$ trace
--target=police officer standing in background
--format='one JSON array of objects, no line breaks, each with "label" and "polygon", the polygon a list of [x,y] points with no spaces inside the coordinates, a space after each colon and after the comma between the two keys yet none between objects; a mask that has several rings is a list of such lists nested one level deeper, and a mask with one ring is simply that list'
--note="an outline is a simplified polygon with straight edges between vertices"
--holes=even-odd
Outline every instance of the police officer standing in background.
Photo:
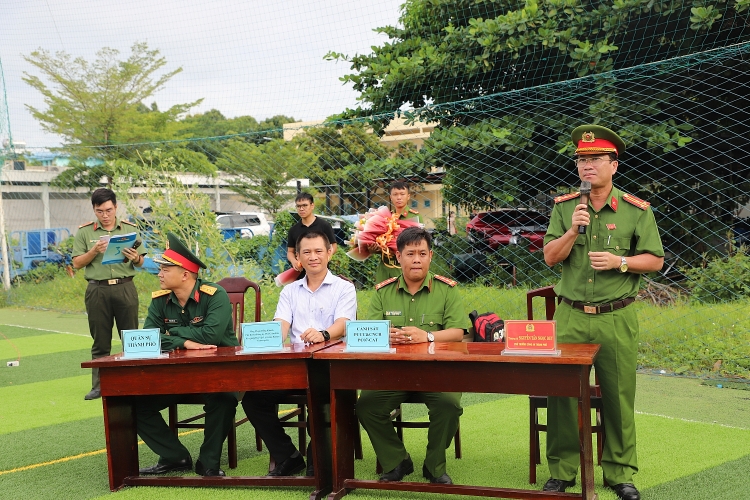
[{"label": "police officer standing in background", "polygon": [[[158,328],[161,333],[161,350],[186,349],[210,349],[239,345],[233,326],[231,306],[226,290],[216,284],[198,278],[199,269],[207,267],[174,234],[168,233],[168,249],[160,257],[153,260],[160,265],[159,277],[161,290],[153,292],[144,328]],[[180,401],[185,395],[156,395],[136,397],[136,417],[138,434],[159,457],[157,464],[139,470],[139,474],[151,475],[177,471],[187,471],[192,469],[192,460],[189,452],[165,422],[159,411]],[[220,468],[220,460],[224,441],[234,423],[237,401],[237,393],[224,392],[203,394],[205,413],[204,438],[199,457],[195,464],[195,473],[204,476],[226,476]]]},{"label": "police officer standing in background", "polygon": [[[389,195],[393,213],[398,215],[398,219],[410,219],[419,217],[419,212],[408,207],[410,199],[410,193],[408,184],[402,181],[394,181],[389,188]],[[401,276],[401,268],[397,260],[390,256],[385,256],[381,255],[375,273],[375,283],[380,283],[388,278]],[[379,250],[377,246],[373,245],[372,250]]]},{"label": "police officer standing in background", "polygon": [[[618,156],[626,146],[615,132],[599,125],[584,125],[572,131],[572,141],[577,145],[575,162],[580,179],[592,183],[589,203],[581,202],[580,192],[556,198],[544,244],[544,260],[550,267],[562,263],[562,278],[555,291],[562,301],[554,315],[560,343],[593,343],[602,345],[594,365],[602,391],[605,434],[602,466],[604,479],[621,500],[640,500],[640,494],[633,483],[633,475],[638,471],[634,414],[637,353],[639,327],[636,311],[632,305],[638,292],[641,274],[661,270],[664,252],[650,204],[614,187],[612,179],[618,168]],[[580,461],[577,403],[576,399],[549,397],[548,402],[547,435],[547,458],[551,476],[543,490],[562,492],[574,484]],[[585,233],[579,233],[579,227],[585,227]]]},{"label": "police officer standing in background", "polygon": [[[112,331],[113,325],[116,321],[118,334],[123,330],[138,328],[138,296],[133,280],[135,273],[135,267],[141,267],[146,250],[142,247],[138,250],[130,248],[123,249],[123,255],[127,260],[121,263],[106,265],[102,264],[103,254],[107,247],[108,242],[99,238],[103,236],[113,236],[131,233],[136,230],[135,225],[117,217],[117,203],[115,194],[111,189],[99,188],[92,193],[91,201],[97,220],[81,225],[75,236],[72,255],[72,262],[75,269],[85,268],[84,277],[89,282],[85,295],[85,304],[93,344],[91,350],[92,360],[111,355]],[[90,400],[100,398],[100,386],[98,368],[93,368],[92,373],[92,389],[83,399]]]},{"label": "police officer standing in background", "polygon": [[[368,316],[372,320],[391,320],[390,344],[410,344],[440,342],[461,342],[468,320],[455,281],[428,272],[433,253],[431,235],[422,228],[410,227],[401,232],[397,240],[397,257],[401,265],[402,273],[377,285]],[[400,481],[414,470],[413,463],[391,422],[390,413],[409,398],[425,403],[429,410],[428,442],[421,474],[432,483],[453,484],[446,470],[446,451],[456,432],[463,409],[460,404],[461,393],[388,391],[363,390],[356,406],[356,412],[373,445],[377,457],[385,472],[380,477],[380,481]]]}]

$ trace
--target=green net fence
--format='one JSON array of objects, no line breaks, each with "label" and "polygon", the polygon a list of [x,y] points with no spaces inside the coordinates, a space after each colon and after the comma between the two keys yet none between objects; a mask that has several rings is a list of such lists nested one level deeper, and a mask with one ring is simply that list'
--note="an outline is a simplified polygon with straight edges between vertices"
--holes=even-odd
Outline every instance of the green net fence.
[{"label": "green net fence", "polygon": [[[570,131],[579,124],[598,123],[618,132],[627,145],[614,180],[617,187],[651,203],[667,253],[663,270],[645,276],[637,305],[641,323],[640,363],[643,369],[725,377],[750,378],[750,258],[744,245],[750,241],[749,109],[746,83],[750,78],[750,2],[571,1],[524,2],[423,0],[406,2],[392,27],[378,29],[388,40],[357,56],[329,51],[326,59],[346,62],[349,74],[341,78],[359,94],[360,104],[304,123],[282,114],[260,122],[249,117],[227,118],[217,111],[189,115],[178,109],[172,118],[142,104],[131,109],[138,126],[106,140],[81,139],[63,147],[12,153],[6,147],[2,195],[11,250],[11,272],[20,284],[9,293],[10,304],[26,300],[18,287],[33,286],[24,276],[53,239],[64,265],[66,237],[91,216],[87,198],[94,188],[108,184],[120,195],[122,211],[150,235],[149,250],[155,255],[169,229],[208,251],[209,275],[244,274],[267,284],[269,298],[275,295],[269,279],[286,267],[286,232],[295,219],[293,198],[300,190],[313,194],[317,211],[334,223],[340,248],[330,266],[358,283],[360,311],[365,311],[372,291],[377,255],[361,263],[345,256],[354,223],[369,209],[388,204],[388,186],[396,179],[410,183],[410,205],[436,239],[433,271],[458,279],[468,310],[494,311],[504,318],[525,318],[527,291],[557,283],[561,268],[546,266],[540,248],[556,196],[578,190]],[[35,243],[39,251],[33,259],[22,253]],[[148,129],[149,120],[163,120],[170,125]],[[56,227],[60,237],[34,231]],[[26,170],[13,169],[19,160],[25,161]],[[327,50],[339,50],[334,36]],[[539,302],[535,317],[545,314]]]}]

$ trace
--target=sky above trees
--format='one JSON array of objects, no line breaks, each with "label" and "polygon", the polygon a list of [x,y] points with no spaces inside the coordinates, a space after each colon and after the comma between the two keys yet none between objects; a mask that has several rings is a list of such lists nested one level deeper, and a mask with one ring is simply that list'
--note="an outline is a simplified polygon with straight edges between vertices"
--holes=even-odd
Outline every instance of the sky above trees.
[{"label": "sky above trees", "polygon": [[182,67],[183,71],[144,105],[150,106],[154,100],[163,111],[176,104],[205,99],[192,111],[199,114],[215,108],[228,118],[249,115],[260,121],[275,115],[292,116],[301,120],[318,120],[356,105],[357,94],[338,79],[349,71],[349,65],[325,61],[322,57],[330,50],[351,54],[369,51],[370,46],[384,42],[386,38],[371,31],[376,27],[397,22],[401,0],[377,0],[373,2],[352,2],[348,0],[290,0],[283,2],[246,2],[234,0],[218,3],[190,0],[91,2],[76,0],[49,3],[42,0],[8,0],[3,7],[3,28],[0,32],[0,57],[4,71],[13,139],[25,141],[31,147],[57,146],[62,142],[59,137],[45,132],[23,105],[43,107],[42,95],[22,81],[23,72],[34,70],[22,57],[40,48],[53,52],[62,51],[91,60],[102,47],[111,47],[127,55],[134,42],[147,42],[150,48],[159,49],[171,68]]}]

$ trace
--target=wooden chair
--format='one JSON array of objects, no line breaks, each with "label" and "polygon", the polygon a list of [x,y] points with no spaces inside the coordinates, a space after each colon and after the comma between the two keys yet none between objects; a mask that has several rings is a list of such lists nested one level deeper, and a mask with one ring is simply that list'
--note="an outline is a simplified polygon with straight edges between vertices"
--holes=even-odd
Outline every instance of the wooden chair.
[{"label": "wooden chair", "polygon": [[[429,426],[429,421],[425,422],[419,421],[403,421],[402,416],[402,409],[401,405],[399,407],[391,412],[390,417],[393,422],[394,427],[400,440],[404,442],[403,433],[403,428],[422,428],[427,429]],[[462,459],[460,432],[460,422],[454,437],[454,451],[456,459]],[[379,461],[376,461],[376,473],[382,473],[382,467]],[[421,402],[414,400],[408,399],[404,402],[408,404],[414,403],[421,404]],[[359,443],[361,454],[361,437]]]},{"label": "wooden chair", "polygon": [[[536,483],[536,465],[541,463],[539,433],[547,431],[547,426],[539,423],[539,409],[547,407],[547,397],[529,395],[530,411],[530,449],[529,480],[530,484]],[[592,426],[592,433],[597,435],[597,452],[598,464],[601,465],[604,439],[604,426],[602,418],[602,410],[603,406],[601,392],[597,378],[595,384],[591,388],[591,408],[596,411],[596,424]],[[552,285],[527,292],[527,316],[529,320],[533,320],[533,298],[538,297],[543,297],[545,302],[545,315],[547,320],[552,320],[557,305],[562,301],[556,294]]]},{"label": "wooden chair", "polygon": [[[245,304],[245,293],[249,288],[253,288],[255,295],[255,308],[254,321],[259,323],[261,308],[261,293],[259,285],[243,277],[227,277],[216,283],[226,290],[232,307],[232,326],[241,343],[242,338],[240,325],[244,322]],[[172,404],[169,408],[169,427],[177,434],[179,429],[183,428],[196,429],[204,428],[204,424],[196,421],[205,418],[205,413],[179,420],[177,406]],[[229,433],[227,441],[228,459],[229,466],[232,470],[237,467],[237,450],[236,427],[248,421],[246,417],[239,419],[235,417],[235,421]],[[203,399],[199,394],[187,395],[180,404],[203,404]]]}]

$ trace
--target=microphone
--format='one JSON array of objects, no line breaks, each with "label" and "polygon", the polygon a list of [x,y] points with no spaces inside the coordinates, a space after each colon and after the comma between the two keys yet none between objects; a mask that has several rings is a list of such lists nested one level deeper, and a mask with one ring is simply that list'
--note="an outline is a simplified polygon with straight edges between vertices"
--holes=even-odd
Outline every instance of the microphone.
[{"label": "microphone", "polygon": [[[591,183],[588,181],[582,181],[579,189],[580,193],[580,203],[583,204],[588,205],[589,201],[589,197],[591,192]],[[581,225],[578,229],[578,234],[586,234],[586,225]]]}]

